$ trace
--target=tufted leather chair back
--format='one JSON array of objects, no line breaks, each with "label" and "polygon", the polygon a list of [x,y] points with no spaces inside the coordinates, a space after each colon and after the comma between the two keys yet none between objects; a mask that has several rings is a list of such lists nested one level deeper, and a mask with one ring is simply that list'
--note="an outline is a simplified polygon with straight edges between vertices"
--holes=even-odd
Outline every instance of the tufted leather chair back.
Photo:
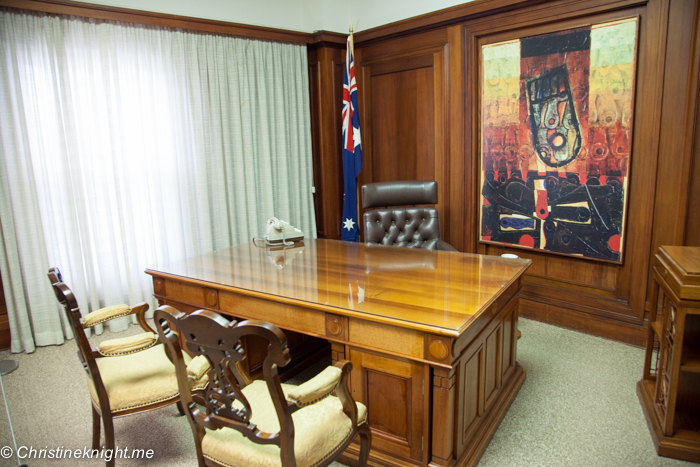
[{"label": "tufted leather chair back", "polygon": [[362,186],[362,204],[364,209],[375,208],[365,212],[363,218],[365,228],[364,235],[365,243],[373,243],[392,246],[433,250],[446,250],[455,251],[454,248],[442,241],[437,210],[431,206],[415,206],[421,204],[436,204],[438,200],[437,193],[437,183],[433,181],[397,181],[367,184]]}]

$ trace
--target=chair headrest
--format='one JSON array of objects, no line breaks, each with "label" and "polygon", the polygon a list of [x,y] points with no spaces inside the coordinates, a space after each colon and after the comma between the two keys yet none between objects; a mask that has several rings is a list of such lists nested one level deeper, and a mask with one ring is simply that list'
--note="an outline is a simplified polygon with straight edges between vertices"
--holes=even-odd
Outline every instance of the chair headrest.
[{"label": "chair headrest", "polygon": [[367,208],[408,205],[425,204],[436,204],[438,201],[437,182],[433,181],[414,181],[400,181],[382,182],[367,184],[362,186],[362,207]]}]

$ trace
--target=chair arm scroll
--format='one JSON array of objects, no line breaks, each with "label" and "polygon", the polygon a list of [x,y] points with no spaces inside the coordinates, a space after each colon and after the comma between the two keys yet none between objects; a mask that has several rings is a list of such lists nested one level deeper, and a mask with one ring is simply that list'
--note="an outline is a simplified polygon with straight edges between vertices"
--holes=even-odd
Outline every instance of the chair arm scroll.
[{"label": "chair arm scroll", "polygon": [[139,324],[144,331],[155,334],[155,330],[150,327],[146,322],[145,313],[149,309],[149,305],[145,303],[140,303],[131,307],[125,304],[115,305],[102,308],[87,314],[81,320],[82,328],[90,328],[108,321],[118,318],[130,315],[136,315]]},{"label": "chair arm scroll", "polygon": [[356,426],[358,422],[358,412],[357,405],[350,392],[348,386],[348,376],[352,371],[352,363],[346,360],[336,362],[335,367],[341,369],[341,380],[336,389],[335,394],[341,402],[343,407],[343,412],[352,420],[352,426]]}]

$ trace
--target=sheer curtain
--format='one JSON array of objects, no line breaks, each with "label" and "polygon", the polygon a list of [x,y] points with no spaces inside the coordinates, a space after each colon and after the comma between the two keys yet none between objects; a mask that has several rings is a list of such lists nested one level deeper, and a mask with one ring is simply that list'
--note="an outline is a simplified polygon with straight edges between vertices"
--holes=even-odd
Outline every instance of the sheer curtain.
[{"label": "sheer curtain", "polygon": [[[0,11],[0,228],[0,265],[9,313],[13,352],[32,351],[36,345],[60,344],[70,334],[45,274],[50,266],[58,266],[74,292],[84,313],[109,304],[147,302],[154,306],[150,277],[143,273],[146,267],[156,268],[171,260],[244,242],[261,233],[267,218],[276,215],[301,228],[308,236],[315,233],[312,193],[312,162],[306,46],[196,33],[184,30],[94,20],[4,9]],[[118,330],[127,326],[126,319],[113,327]]]}]

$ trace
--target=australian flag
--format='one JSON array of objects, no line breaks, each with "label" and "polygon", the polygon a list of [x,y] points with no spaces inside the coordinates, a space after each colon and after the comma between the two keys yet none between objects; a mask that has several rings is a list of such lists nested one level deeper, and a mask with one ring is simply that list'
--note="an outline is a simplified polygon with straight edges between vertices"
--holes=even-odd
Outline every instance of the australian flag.
[{"label": "australian flag", "polygon": [[342,133],[343,147],[342,151],[344,182],[344,196],[341,235],[341,240],[359,242],[359,236],[357,190],[357,177],[362,168],[362,154],[358,105],[357,88],[354,71],[354,62],[352,42],[352,35],[348,36],[343,91],[342,126]]}]

